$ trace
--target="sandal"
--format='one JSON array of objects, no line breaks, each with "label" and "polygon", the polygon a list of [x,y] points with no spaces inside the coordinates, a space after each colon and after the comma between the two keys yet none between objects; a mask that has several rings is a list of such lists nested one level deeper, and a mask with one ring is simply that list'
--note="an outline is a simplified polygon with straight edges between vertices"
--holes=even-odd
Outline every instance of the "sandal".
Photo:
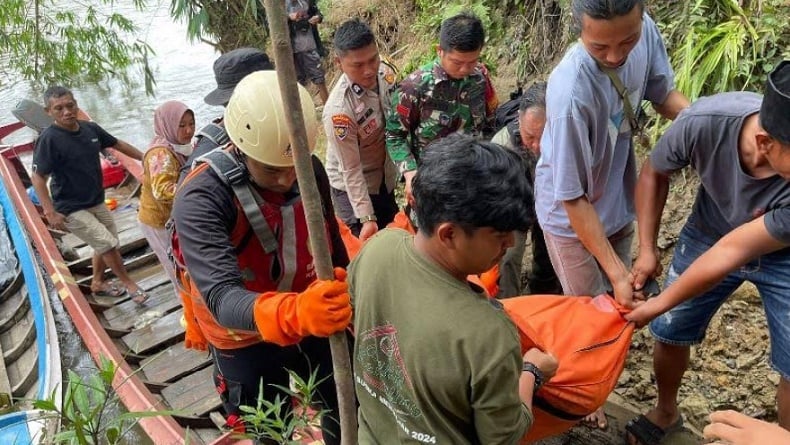
[{"label": "sandal", "polygon": [[101,289],[97,290],[92,290],[91,292],[94,296],[101,297],[107,297],[116,298],[124,295],[127,291],[124,287],[118,286],[114,283],[103,282]]},{"label": "sandal", "polygon": [[141,306],[145,304],[149,298],[149,296],[142,288],[138,288],[138,290],[132,293],[131,294],[132,299],[136,304]]},{"label": "sandal", "polygon": [[639,415],[638,417],[629,421],[625,428],[628,434],[635,439],[637,444],[644,445],[660,445],[665,436],[670,433],[683,429],[683,420],[680,416],[677,421],[664,429],[655,424],[643,415]]}]

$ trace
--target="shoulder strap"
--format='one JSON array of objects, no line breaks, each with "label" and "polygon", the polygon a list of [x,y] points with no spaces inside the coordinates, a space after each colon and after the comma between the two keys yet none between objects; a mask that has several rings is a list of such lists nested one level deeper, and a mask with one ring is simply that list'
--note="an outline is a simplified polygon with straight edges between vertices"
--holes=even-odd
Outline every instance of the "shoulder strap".
[{"label": "shoulder strap", "polygon": [[266,253],[270,254],[277,251],[278,243],[270,227],[263,217],[253,191],[250,186],[245,172],[230,153],[220,148],[211,151],[195,160],[195,164],[200,163],[206,163],[219,176],[222,181],[231,186],[253,230]]},{"label": "shoulder strap", "polygon": [[212,122],[203,127],[195,136],[198,137],[204,137],[210,140],[219,146],[223,146],[230,141],[228,134],[224,127]]},{"label": "shoulder strap", "polygon": [[596,61],[600,69],[607,74],[622,100],[624,105],[624,113],[629,122],[632,133],[639,131],[639,124],[636,115],[629,98],[627,90],[616,72],[612,69],[604,66]]}]

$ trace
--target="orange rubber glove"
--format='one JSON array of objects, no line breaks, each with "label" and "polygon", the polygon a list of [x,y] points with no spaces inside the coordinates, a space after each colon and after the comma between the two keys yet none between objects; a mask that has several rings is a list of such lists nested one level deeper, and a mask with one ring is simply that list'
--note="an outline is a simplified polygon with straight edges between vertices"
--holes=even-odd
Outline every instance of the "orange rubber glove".
[{"label": "orange rubber glove", "polygon": [[208,348],[208,342],[203,333],[195,317],[191,295],[188,290],[189,282],[188,278],[179,273],[181,288],[177,290],[183,306],[184,312],[183,316],[185,332],[185,348],[201,351],[206,351]]},{"label": "orange rubber glove", "polygon": [[349,325],[352,314],[345,269],[335,268],[335,280],[317,280],[301,293],[288,293],[268,292],[260,294],[254,306],[254,320],[259,332],[265,341],[285,346],[297,343],[305,336],[327,337],[343,330]]}]

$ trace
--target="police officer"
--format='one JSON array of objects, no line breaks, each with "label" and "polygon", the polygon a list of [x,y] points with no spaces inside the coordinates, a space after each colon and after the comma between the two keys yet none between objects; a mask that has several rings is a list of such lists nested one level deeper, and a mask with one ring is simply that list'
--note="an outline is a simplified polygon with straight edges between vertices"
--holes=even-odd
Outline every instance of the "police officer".
[{"label": "police officer", "polygon": [[384,119],[390,108],[390,94],[395,84],[395,72],[385,63],[381,63],[374,35],[367,24],[356,18],[345,22],[335,31],[334,44],[336,62],[343,73],[331,93],[324,109],[323,122],[327,139],[326,167],[332,189],[332,195],[338,217],[363,241],[391,222],[398,210],[393,192],[398,174],[394,164],[388,157],[385,146]]}]

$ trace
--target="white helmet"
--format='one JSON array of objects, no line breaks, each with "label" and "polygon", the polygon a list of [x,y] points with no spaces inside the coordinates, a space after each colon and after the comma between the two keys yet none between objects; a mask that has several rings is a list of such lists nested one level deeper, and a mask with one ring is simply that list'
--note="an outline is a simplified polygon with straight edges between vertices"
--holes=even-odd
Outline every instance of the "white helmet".
[{"label": "white helmet", "polygon": [[[258,162],[275,167],[287,167],[294,166],[288,129],[286,122],[287,116],[281,95],[276,71],[255,71],[246,76],[237,84],[225,110],[224,117],[224,124],[231,141],[245,154]],[[309,148],[311,153],[315,146],[317,127],[314,104],[308,91],[302,86],[298,85],[300,99],[306,130]]]}]

